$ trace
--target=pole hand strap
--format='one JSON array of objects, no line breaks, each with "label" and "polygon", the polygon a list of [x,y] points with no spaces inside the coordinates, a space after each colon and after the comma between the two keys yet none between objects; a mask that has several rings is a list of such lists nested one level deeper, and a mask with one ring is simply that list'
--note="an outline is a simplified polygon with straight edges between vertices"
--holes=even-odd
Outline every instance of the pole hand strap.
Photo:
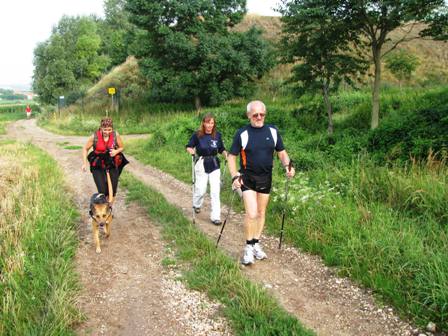
[{"label": "pole hand strap", "polygon": [[291,171],[291,169],[293,166],[293,161],[291,158],[289,162],[286,166],[285,164],[284,167],[287,172]]},{"label": "pole hand strap", "polygon": [[232,177],[232,183],[236,180],[241,178],[241,175],[234,175],[236,176]]}]

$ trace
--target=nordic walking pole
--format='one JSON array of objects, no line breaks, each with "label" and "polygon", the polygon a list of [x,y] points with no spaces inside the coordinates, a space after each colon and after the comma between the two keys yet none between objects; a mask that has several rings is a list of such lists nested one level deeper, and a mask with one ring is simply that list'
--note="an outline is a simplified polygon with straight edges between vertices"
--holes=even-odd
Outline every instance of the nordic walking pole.
[{"label": "nordic walking pole", "polygon": [[[290,178],[291,177],[287,177],[286,183],[285,186],[285,197],[282,216],[282,221],[280,234],[279,247],[277,248],[281,249],[283,236],[284,230],[284,225],[286,213],[286,209],[288,196],[288,189]],[[290,171],[292,167],[292,161],[291,159],[288,165],[288,171]]]},{"label": "nordic walking pole", "polygon": [[195,183],[196,178],[195,173],[195,154],[192,154],[192,192],[192,221],[194,225],[195,223],[195,216],[194,199]]},{"label": "nordic walking pole", "polygon": [[[224,228],[229,217],[231,209],[233,205],[234,197],[235,199],[235,194],[237,194],[237,190],[233,190],[232,196],[231,199],[230,204],[227,211],[226,217],[221,228],[216,244],[216,248],[217,248],[223,232],[224,230]],[[241,176],[239,176],[238,179],[241,184]]]}]

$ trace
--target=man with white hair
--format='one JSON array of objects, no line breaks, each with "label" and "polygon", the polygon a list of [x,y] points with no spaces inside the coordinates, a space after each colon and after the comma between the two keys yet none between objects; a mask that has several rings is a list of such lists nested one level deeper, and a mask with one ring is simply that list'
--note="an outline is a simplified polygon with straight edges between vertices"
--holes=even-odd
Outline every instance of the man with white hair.
[{"label": "man with white hair", "polygon": [[[245,265],[253,264],[256,259],[261,260],[268,257],[259,243],[265,222],[265,212],[268,204],[272,181],[273,158],[275,150],[289,178],[293,177],[295,173],[294,167],[288,170],[290,159],[284,147],[282,139],[275,126],[264,124],[267,109],[262,101],[252,101],[247,106],[247,114],[250,124],[238,130],[235,135],[228,157],[228,164],[232,180],[233,189],[241,188],[242,190],[245,212],[244,227],[246,243],[241,263]],[[236,158],[239,154],[240,158],[240,170],[238,171],[236,165]]]}]

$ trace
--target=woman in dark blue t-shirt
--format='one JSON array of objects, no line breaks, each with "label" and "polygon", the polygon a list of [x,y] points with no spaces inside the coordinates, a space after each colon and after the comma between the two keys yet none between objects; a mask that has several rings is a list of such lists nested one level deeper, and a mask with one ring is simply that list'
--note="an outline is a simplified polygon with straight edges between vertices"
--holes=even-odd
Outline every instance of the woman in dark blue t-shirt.
[{"label": "woman in dark blue t-shirt", "polygon": [[217,153],[222,154],[227,160],[227,154],[220,133],[216,131],[216,123],[213,114],[206,114],[203,118],[199,130],[192,135],[186,147],[187,152],[197,158],[195,162],[195,181],[193,199],[193,209],[198,214],[203,203],[208,181],[210,184],[211,212],[210,219],[214,225],[221,225],[220,194],[220,162]]}]

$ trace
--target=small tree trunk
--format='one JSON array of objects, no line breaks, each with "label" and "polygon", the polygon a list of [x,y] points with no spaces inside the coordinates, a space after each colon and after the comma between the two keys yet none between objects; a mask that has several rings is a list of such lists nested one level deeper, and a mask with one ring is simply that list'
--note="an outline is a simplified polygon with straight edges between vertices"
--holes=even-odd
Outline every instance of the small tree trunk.
[{"label": "small tree trunk", "polygon": [[330,138],[333,137],[334,128],[333,124],[332,115],[333,114],[331,100],[330,102],[328,86],[329,85],[325,84],[324,83],[323,88],[324,101],[327,112],[328,120],[328,127],[327,131]]},{"label": "small tree trunk", "polygon": [[372,108],[371,125],[371,129],[377,128],[379,124],[380,100],[380,96],[381,74],[381,56],[380,58],[381,48],[373,48],[374,66],[374,81],[372,93]]},{"label": "small tree trunk", "polygon": [[202,108],[201,100],[199,96],[195,96],[195,103],[196,113],[199,117],[200,112]]}]

